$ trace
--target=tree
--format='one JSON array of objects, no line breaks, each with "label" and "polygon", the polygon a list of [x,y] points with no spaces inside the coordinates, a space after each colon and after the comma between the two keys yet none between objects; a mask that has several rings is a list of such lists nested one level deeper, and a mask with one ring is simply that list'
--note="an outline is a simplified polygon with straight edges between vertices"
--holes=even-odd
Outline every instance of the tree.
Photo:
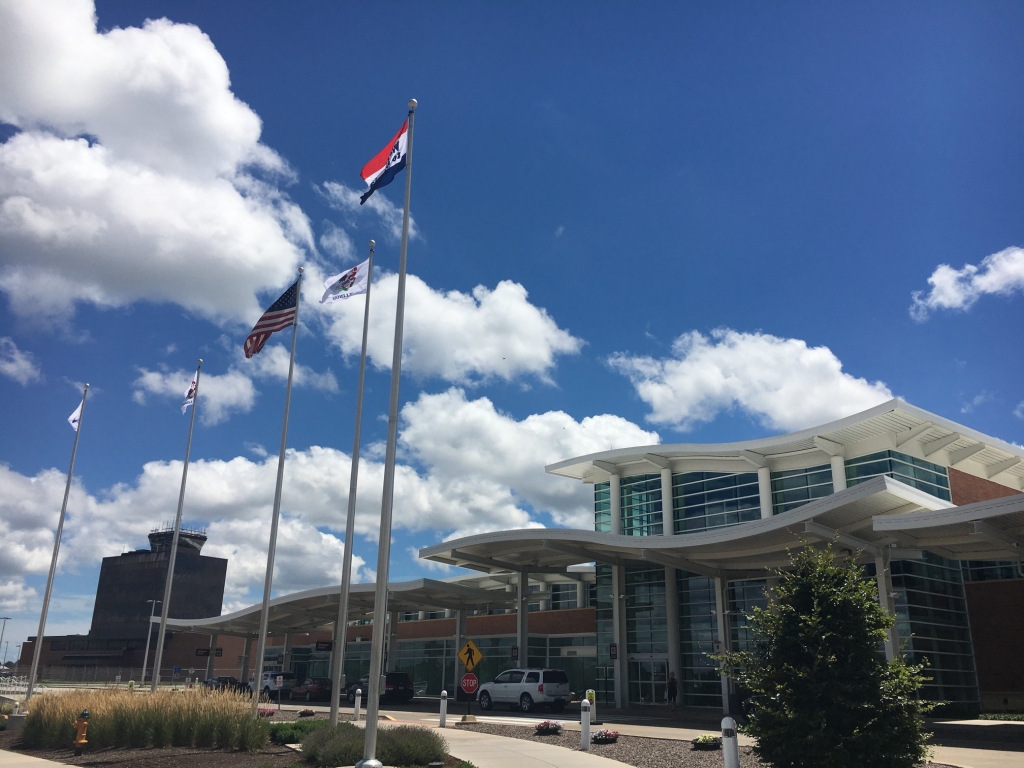
[{"label": "tree", "polygon": [[717,656],[754,694],[757,705],[747,730],[757,741],[756,754],[776,768],[912,768],[926,759],[928,752],[922,717],[934,705],[920,700],[917,694],[925,679],[919,666],[909,665],[900,654],[887,663],[880,647],[895,619],[878,604],[875,581],[867,579],[851,555],[837,559],[831,545],[820,550],[808,547],[791,556],[792,569],[777,571],[778,581],[767,608],[756,608],[749,616],[754,637],[752,650]]}]

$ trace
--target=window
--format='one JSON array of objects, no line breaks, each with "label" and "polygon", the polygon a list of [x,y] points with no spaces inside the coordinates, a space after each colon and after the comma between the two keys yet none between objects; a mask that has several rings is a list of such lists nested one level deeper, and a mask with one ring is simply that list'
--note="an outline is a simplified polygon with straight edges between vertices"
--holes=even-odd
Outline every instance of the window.
[{"label": "window", "polygon": [[507,671],[498,675],[494,680],[495,683],[500,684],[510,683],[512,673]]},{"label": "window", "polygon": [[514,684],[520,683],[523,679],[524,671],[509,671],[509,678],[508,682]]},{"label": "window", "polygon": [[563,610],[577,608],[577,589],[576,584],[550,584],[550,610]]},{"label": "window", "polygon": [[716,527],[752,521],[760,518],[760,500],[757,473],[744,473],[693,472],[673,474],[673,512],[675,533],[692,533]]},{"label": "window", "polygon": [[621,513],[622,522],[621,529],[622,534],[636,536],[661,535],[663,530],[661,474],[646,474],[622,478],[620,483]]},{"label": "window", "polygon": [[558,670],[544,670],[544,682],[551,684],[568,684],[569,680],[568,676],[564,671]]},{"label": "window", "polygon": [[595,531],[602,532],[611,532],[610,482],[596,483],[594,487],[595,523]]},{"label": "window", "polygon": [[56,652],[67,651],[69,643],[66,639],[62,640],[52,640],[50,646],[51,651]]},{"label": "window", "polygon": [[951,501],[947,470],[942,466],[898,452],[886,450],[846,461],[846,469],[847,485],[852,486],[876,476],[885,475],[944,500]]},{"label": "window", "polygon": [[833,494],[832,472],[830,463],[803,469],[771,472],[773,514],[780,514],[815,499]]},{"label": "window", "polygon": [[539,683],[540,679],[540,672],[528,672],[525,681],[527,683]]}]

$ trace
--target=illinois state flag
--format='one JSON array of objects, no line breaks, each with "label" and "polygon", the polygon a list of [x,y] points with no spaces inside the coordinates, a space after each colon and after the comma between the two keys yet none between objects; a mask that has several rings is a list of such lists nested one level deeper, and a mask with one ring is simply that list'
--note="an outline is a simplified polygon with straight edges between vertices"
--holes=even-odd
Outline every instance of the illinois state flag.
[{"label": "illinois state flag", "polygon": [[362,169],[361,176],[368,186],[367,190],[360,198],[362,205],[377,190],[391,183],[394,178],[406,165],[408,118],[391,142],[386,146],[370,161]]},{"label": "illinois state flag", "polygon": [[369,259],[346,271],[333,276],[324,281],[325,291],[320,301],[321,304],[347,298],[356,295],[366,293],[368,287]]}]

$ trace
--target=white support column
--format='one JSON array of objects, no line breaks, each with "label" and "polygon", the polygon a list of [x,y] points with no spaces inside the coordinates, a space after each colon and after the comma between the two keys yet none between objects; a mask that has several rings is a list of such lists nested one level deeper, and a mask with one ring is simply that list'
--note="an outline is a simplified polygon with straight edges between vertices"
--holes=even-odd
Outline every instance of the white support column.
[{"label": "white support column", "polygon": [[[726,612],[729,604],[728,597],[728,582],[723,576],[714,578],[716,606],[717,633],[719,644],[720,652],[727,652],[730,647],[729,625]],[[730,681],[723,668],[720,673],[723,714],[729,715],[729,705]]]},{"label": "white support column", "polygon": [[610,500],[611,534],[621,534],[622,530],[621,511],[620,476],[616,473],[612,473],[609,478],[610,488]]},{"label": "white support column", "polygon": [[760,503],[761,518],[764,519],[773,516],[773,500],[771,486],[771,468],[766,466],[764,467],[759,467],[757,471]]},{"label": "white support column", "polygon": [[576,604],[577,608],[582,608],[586,607],[587,590],[588,584],[581,578],[576,584]]},{"label": "white support column", "polygon": [[679,625],[679,603],[677,573],[677,569],[666,567],[665,572],[666,617],[669,659],[669,669],[675,676],[678,686],[681,680],[681,655]]},{"label": "white support column", "polygon": [[[345,648],[344,644],[347,639],[347,631],[343,632],[338,631],[337,620],[332,626],[332,649],[330,658],[329,671],[332,681],[334,678],[334,672],[337,664],[341,663],[341,657]],[[348,681],[344,677],[344,668],[340,671],[342,676],[341,680],[342,690]]]},{"label": "white support column", "polygon": [[529,577],[529,572],[527,568],[521,568],[519,572],[517,604],[517,643],[519,650],[519,666],[524,667],[528,665],[528,627]]},{"label": "white support column", "polygon": [[613,634],[613,641],[616,646],[618,658],[612,661],[615,692],[615,706],[620,709],[625,708],[628,702],[628,670],[626,648],[626,633],[625,566],[612,566]]},{"label": "white support column", "polygon": [[[454,653],[457,654],[467,639],[466,622],[466,617],[468,612],[464,607],[455,612],[456,622]],[[454,674],[452,684],[452,692],[451,697],[453,701],[457,701],[459,690],[460,692],[460,682],[464,667],[456,655],[454,662]]]},{"label": "white support column", "polygon": [[[249,681],[252,644],[252,638],[247,634],[244,639],[243,657],[240,682],[243,686]],[[257,688],[259,682],[258,678],[253,686],[254,693],[258,693]]]},{"label": "white support column", "polygon": [[833,455],[831,458],[831,463],[833,487],[833,492],[837,492],[846,489],[847,485],[845,469],[845,461],[842,455]]},{"label": "white support column", "polygon": [[[891,615],[895,615],[895,607],[893,597],[893,589],[889,558],[883,555],[875,558],[876,578],[879,604]],[[898,633],[895,625],[887,631],[884,645],[887,662],[892,660],[899,645],[898,640]]]},{"label": "white support column", "polygon": [[395,660],[397,656],[397,648],[398,642],[397,638],[399,613],[391,610],[388,615],[387,650],[387,657],[385,665],[385,672],[390,672],[395,671]]},{"label": "white support column", "polygon": [[420,611],[419,610],[417,619],[420,621],[426,620],[427,616],[427,612],[425,611]]},{"label": "white support column", "polygon": [[291,663],[292,647],[293,633],[285,633],[284,638],[282,672],[291,672]]},{"label": "white support column", "polygon": [[673,501],[672,478],[672,472],[671,468],[661,469],[662,516],[663,535],[674,535],[674,518]]},{"label": "white support column", "polygon": [[207,664],[206,675],[205,679],[209,680],[215,676],[215,667],[216,649],[219,635],[215,634],[210,635],[209,648],[209,654]]},{"label": "white support column", "polygon": [[550,602],[551,592],[550,585],[546,582],[540,582],[539,589],[537,596],[539,603],[539,611],[545,611],[550,610]]}]

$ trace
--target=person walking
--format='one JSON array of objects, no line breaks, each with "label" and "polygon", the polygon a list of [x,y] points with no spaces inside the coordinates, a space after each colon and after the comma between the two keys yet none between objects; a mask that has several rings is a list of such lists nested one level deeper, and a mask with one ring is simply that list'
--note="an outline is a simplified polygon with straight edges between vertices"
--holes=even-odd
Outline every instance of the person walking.
[{"label": "person walking", "polygon": [[676,707],[676,702],[678,691],[678,684],[674,673],[670,672],[667,685],[667,698],[671,708],[674,711]]}]

